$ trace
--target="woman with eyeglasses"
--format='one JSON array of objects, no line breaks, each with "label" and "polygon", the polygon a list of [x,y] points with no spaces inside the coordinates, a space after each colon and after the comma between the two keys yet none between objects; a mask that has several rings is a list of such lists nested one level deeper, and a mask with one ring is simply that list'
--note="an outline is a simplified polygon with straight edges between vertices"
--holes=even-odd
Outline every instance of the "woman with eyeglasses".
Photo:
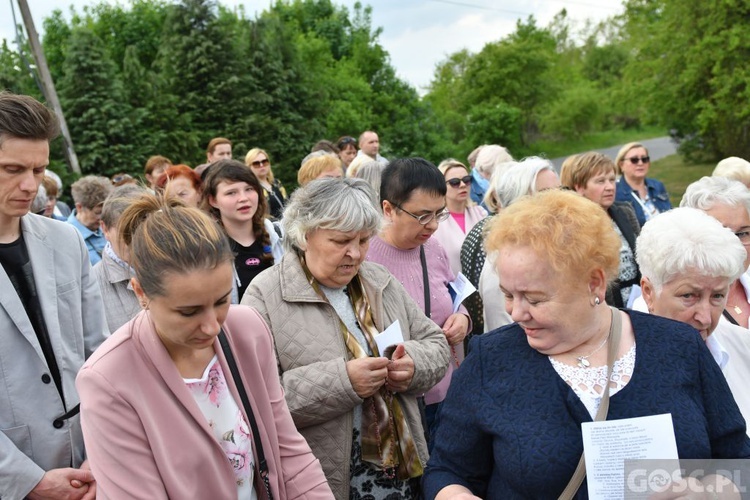
[{"label": "woman with eyeglasses", "polygon": [[462,245],[468,233],[477,223],[488,215],[484,208],[474,205],[470,197],[470,191],[473,179],[465,165],[455,159],[449,158],[440,163],[438,168],[445,178],[447,188],[446,197],[446,205],[450,215],[446,221],[439,226],[435,234],[436,239],[442,244],[449,258],[451,269],[456,276],[461,270],[460,254]]},{"label": "woman with eyeglasses", "polygon": [[747,270],[750,265],[750,191],[741,182],[721,177],[704,177],[688,186],[679,206],[699,209],[716,219],[725,227],[730,229],[741,241],[747,254],[744,263],[745,272],[737,280],[733,281],[729,289],[726,308],[723,313],[720,325],[728,323],[747,329],[749,325],[750,311],[750,274]]},{"label": "woman with eyeglasses", "polygon": [[339,138],[336,145],[339,150],[338,155],[343,164],[344,171],[346,171],[350,164],[357,155],[357,143],[356,139],[350,136],[344,136]]},{"label": "woman with eyeglasses", "polygon": [[286,200],[286,191],[280,181],[274,178],[268,154],[263,149],[257,148],[253,148],[247,154],[245,158],[245,164],[250,168],[257,178],[261,185],[267,203],[268,213],[273,220],[280,220],[283,214],[283,210]]},{"label": "woman with eyeglasses", "polygon": [[424,395],[428,435],[434,434],[434,421],[439,405],[445,397],[453,372],[464,358],[463,341],[470,327],[469,314],[462,305],[457,313],[453,312],[452,298],[447,285],[455,279],[445,249],[432,235],[437,231],[439,224],[450,217],[445,201],[446,189],[445,177],[433,164],[423,158],[404,158],[391,161],[382,174],[380,197],[385,223],[379,235],[372,238],[366,260],[382,264],[400,281],[410,296],[432,321],[441,327],[451,349],[451,360],[446,374],[440,382]]},{"label": "woman with eyeglasses", "polygon": [[648,220],[658,213],[670,210],[672,207],[669,196],[663,183],[653,178],[647,178],[651,161],[647,150],[641,143],[633,142],[627,144],[621,148],[616,157],[617,173],[622,176],[617,182],[615,202],[627,202],[632,204],[641,227]]},{"label": "woman with eyeglasses", "polygon": [[596,203],[607,212],[621,241],[620,254],[620,264],[617,277],[609,286],[605,298],[608,304],[620,308],[627,306],[633,286],[639,284],[641,277],[635,257],[636,249],[636,239],[640,233],[641,227],[630,204],[625,202],[615,202],[615,163],[607,156],[598,152],[588,152],[568,157],[561,166],[561,184]]}]

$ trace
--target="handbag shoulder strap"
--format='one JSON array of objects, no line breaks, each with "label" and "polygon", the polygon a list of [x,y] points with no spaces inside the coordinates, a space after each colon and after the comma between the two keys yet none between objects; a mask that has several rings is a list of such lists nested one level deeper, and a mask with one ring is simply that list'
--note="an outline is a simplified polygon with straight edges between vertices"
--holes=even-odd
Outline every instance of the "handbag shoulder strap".
[{"label": "handbag shoulder strap", "polygon": [[731,324],[739,326],[739,324],[731,315],[728,311],[729,310],[724,309],[724,310],[722,313],[723,315]]},{"label": "handbag shoulder strap", "polygon": [[420,259],[422,270],[423,279],[424,297],[424,303],[425,315],[429,318],[431,318],[430,290],[429,285],[429,280],[425,254],[424,245],[420,245]]},{"label": "handbag shoulder strap", "polygon": [[268,500],[272,500],[273,498],[268,477],[269,473],[267,464],[262,445],[260,434],[245,387],[240,376],[236,361],[223,328],[219,332],[219,340],[233,379],[249,422],[257,454],[259,473],[264,484]]},{"label": "handbag shoulder strap", "polygon": [[[622,321],[620,313],[618,309],[610,307],[612,317],[609,335],[608,358],[608,372],[607,383],[604,388],[599,407],[594,421],[602,421],[606,420],[609,405],[610,393],[610,381],[620,341]],[[585,453],[582,453],[575,471],[568,484],[560,496],[558,500],[569,500],[574,498],[586,475],[585,458]]]}]

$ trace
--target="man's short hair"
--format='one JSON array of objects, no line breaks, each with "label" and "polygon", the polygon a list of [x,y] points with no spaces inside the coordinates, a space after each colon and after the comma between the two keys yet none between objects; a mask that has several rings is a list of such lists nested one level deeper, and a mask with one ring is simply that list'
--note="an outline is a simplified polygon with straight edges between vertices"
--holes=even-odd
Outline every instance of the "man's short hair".
[{"label": "man's short hair", "polygon": [[150,157],[149,157],[145,165],[144,172],[146,174],[151,175],[157,167],[163,167],[165,168],[172,165],[172,161],[168,158],[160,155],[155,155]]},{"label": "man's short hair", "polygon": [[373,131],[369,130],[365,130],[367,131],[362,132],[359,137],[358,140],[358,144],[361,150],[361,146],[367,134],[373,134],[377,136],[377,133]]},{"label": "man's short hair", "polygon": [[3,90],[0,94],[0,148],[3,140],[9,137],[34,140],[53,140],[60,132],[60,124],[54,112],[32,97],[24,95],[19,95]]},{"label": "man's short hair", "polygon": [[207,153],[213,154],[217,146],[223,144],[228,144],[231,148],[232,143],[229,139],[221,137],[217,137],[210,140],[207,147]]}]

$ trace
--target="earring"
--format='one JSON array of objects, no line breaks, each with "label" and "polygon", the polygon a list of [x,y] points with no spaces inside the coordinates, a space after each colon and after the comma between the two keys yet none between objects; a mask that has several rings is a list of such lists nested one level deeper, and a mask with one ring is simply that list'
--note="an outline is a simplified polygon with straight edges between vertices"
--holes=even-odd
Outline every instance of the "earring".
[{"label": "earring", "polygon": [[594,301],[594,305],[596,306],[600,305],[601,302],[598,296],[596,296]]}]

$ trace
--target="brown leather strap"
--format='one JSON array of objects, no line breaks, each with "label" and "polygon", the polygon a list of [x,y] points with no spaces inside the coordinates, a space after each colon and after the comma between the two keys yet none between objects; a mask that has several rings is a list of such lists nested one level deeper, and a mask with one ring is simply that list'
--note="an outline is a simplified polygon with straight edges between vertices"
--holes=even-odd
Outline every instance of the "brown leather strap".
[{"label": "brown leather strap", "polygon": [[[608,412],[610,391],[610,381],[620,341],[622,325],[621,316],[618,309],[610,307],[612,318],[609,335],[608,360],[608,381],[604,388],[599,408],[594,421],[601,421],[605,420]],[[571,479],[559,498],[559,500],[572,500],[576,495],[586,475],[585,458],[585,453],[582,454],[576,469]]]}]

